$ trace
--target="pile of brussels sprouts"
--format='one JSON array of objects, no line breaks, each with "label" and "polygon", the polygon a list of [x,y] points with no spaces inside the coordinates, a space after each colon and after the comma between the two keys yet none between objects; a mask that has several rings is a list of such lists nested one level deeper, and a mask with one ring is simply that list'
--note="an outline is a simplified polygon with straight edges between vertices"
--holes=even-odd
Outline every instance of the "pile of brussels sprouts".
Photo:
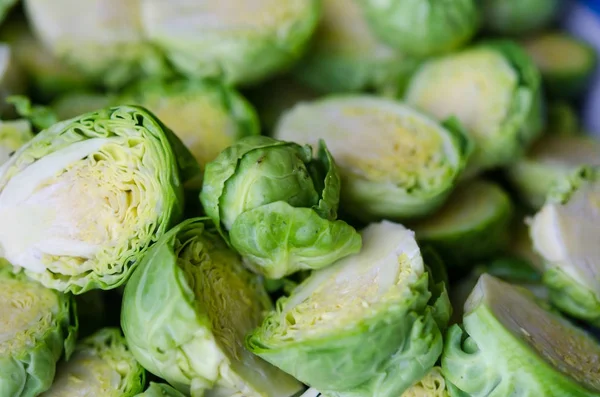
[{"label": "pile of brussels sprouts", "polygon": [[489,397],[600,396],[600,346],[595,329],[600,326],[600,142],[581,129],[576,108],[597,65],[597,54],[591,46],[557,28],[556,18],[569,4],[560,0],[218,0],[0,0],[0,397],[166,396],[179,397]]}]

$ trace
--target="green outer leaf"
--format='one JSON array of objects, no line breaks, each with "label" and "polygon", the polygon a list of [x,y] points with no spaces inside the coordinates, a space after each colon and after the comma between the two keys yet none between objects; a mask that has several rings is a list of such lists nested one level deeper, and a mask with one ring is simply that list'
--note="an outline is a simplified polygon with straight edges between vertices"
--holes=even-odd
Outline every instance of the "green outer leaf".
[{"label": "green outer leaf", "polygon": [[150,382],[149,387],[143,392],[134,397],[187,397],[182,393],[181,393],[174,388],[169,385],[164,383],[160,383]]},{"label": "green outer leaf", "polygon": [[[0,354],[0,395],[8,397],[35,397],[49,388],[53,381],[56,369],[56,363],[62,355],[66,359],[70,358],[75,346],[78,328],[78,322],[76,314],[75,303],[72,296],[58,292],[53,292],[58,298],[58,307],[48,328],[38,333],[32,331],[30,344],[19,351]],[[7,265],[0,265],[0,279],[13,279],[28,283],[35,283],[26,278],[22,273],[18,274],[12,273]]]},{"label": "green outer leaf", "polygon": [[479,28],[479,14],[476,1],[472,0],[439,1],[429,0],[400,0],[394,1],[358,0],[372,29],[380,38],[391,46],[405,53],[421,57],[447,52],[458,48],[470,40]]},{"label": "green outer leaf", "polygon": [[[259,279],[241,267],[241,261],[219,237],[208,218],[192,218],[176,226],[161,238],[148,252],[126,286],[123,299],[121,325],[130,349],[138,361],[150,372],[165,379],[179,391],[201,395],[204,391],[215,387],[214,394],[243,392],[236,387],[244,387],[248,397],[267,396],[269,392],[275,397],[285,397],[299,390],[301,385],[295,380],[265,363],[260,369],[251,369],[271,380],[272,384],[262,384],[264,379],[244,379],[242,374],[237,375],[231,363],[239,357],[230,357],[221,342],[215,338],[212,324],[208,314],[209,310],[227,310],[227,305],[237,304],[250,311],[252,304],[258,311],[268,311],[271,307],[271,303]],[[198,260],[207,261],[218,259],[221,251],[226,253],[223,263],[214,262],[213,270],[223,266],[230,266],[235,269],[247,288],[244,302],[219,302],[220,307],[207,307],[197,300],[194,290],[192,275],[186,273],[179,262],[178,254],[182,246],[199,239],[203,244],[205,252],[198,252]],[[216,279],[213,284],[226,288],[228,280]]]},{"label": "green outer leaf", "polygon": [[491,32],[508,35],[519,35],[538,30],[549,24],[557,15],[563,0],[480,0],[481,7],[485,28]]},{"label": "green outer leaf", "polygon": [[231,244],[247,261],[247,266],[269,278],[277,279],[300,270],[323,268],[346,256],[361,251],[361,238],[354,228],[341,220],[331,221],[323,218],[314,210],[307,208],[296,208],[283,201],[278,201],[249,210],[238,216],[229,233]]},{"label": "green outer leaf", "polygon": [[17,112],[19,116],[30,121],[33,126],[40,130],[47,129],[59,121],[57,116],[52,109],[44,106],[32,105],[30,99],[25,96],[17,95],[6,98],[6,102],[15,106]]},{"label": "green outer leaf", "polygon": [[576,318],[583,319],[596,326],[600,326],[600,299],[598,291],[594,291],[582,285],[559,268],[547,268],[543,274],[542,282],[549,288],[549,297],[552,303],[562,311]]},{"label": "green outer leaf", "polygon": [[[432,214],[430,219],[413,224],[412,228],[416,233],[418,242],[423,245],[432,245],[440,254],[449,266],[458,267],[471,266],[473,262],[490,256],[502,249],[508,241],[510,224],[513,212],[513,206],[509,195],[499,186],[494,183],[481,180],[466,183],[457,188],[439,212]],[[469,200],[470,197],[480,200],[493,207],[492,214],[484,208],[484,213],[470,212],[478,210],[474,206],[474,202]],[[457,223],[450,225],[442,220],[446,217],[454,218]],[[460,218],[452,216],[457,212],[461,214]],[[436,220],[442,221],[442,226],[436,225]]]},{"label": "green outer leaf", "polygon": [[[442,355],[442,370],[447,381],[453,385],[450,389],[452,396],[474,396],[503,397],[517,394],[524,397],[547,396],[575,397],[596,396],[600,395],[600,390],[593,391],[589,390],[545,360],[526,342],[528,330],[523,330],[523,334],[517,336],[507,328],[494,311],[492,304],[501,306],[501,296],[516,296],[530,302],[528,305],[537,305],[524,293],[508,284],[495,280],[492,276],[484,275],[480,280],[471,297],[481,287],[481,291],[476,294],[481,297],[475,303],[475,307],[468,311],[464,318],[464,329],[454,324],[447,333],[444,351]],[[547,340],[548,345],[563,343],[577,345],[581,342],[574,338],[582,338],[589,347],[598,343],[586,334],[555,314],[548,312],[543,315],[563,324],[570,333],[566,335],[553,331],[557,340]],[[491,295],[482,286],[482,279],[488,283],[492,280],[502,288]],[[565,363],[556,363],[564,367],[580,357],[565,357]],[[550,328],[555,325],[549,320],[539,319]],[[512,328],[517,325],[510,323]],[[508,311],[506,317],[512,314]]]},{"label": "green outer leaf", "polygon": [[97,269],[88,274],[71,276],[65,275],[56,276],[50,271],[38,272],[26,271],[27,275],[49,287],[78,294],[95,288],[106,289],[113,289],[124,283],[139,261],[144,251],[179,219],[183,211],[183,197],[182,182],[188,175],[197,173],[197,165],[183,144],[149,112],[141,107],[129,106],[119,106],[88,113],[72,119],[58,123],[40,133],[32,140],[21,148],[0,169],[0,194],[10,179],[14,177],[37,160],[77,142],[92,138],[109,136],[117,134],[128,134],[125,128],[116,128],[122,123],[128,123],[140,128],[151,152],[161,167],[151,170],[155,175],[160,190],[147,193],[160,195],[162,207],[159,212],[151,214],[140,214],[150,217],[147,224],[148,233],[141,238],[139,248],[130,250],[123,255],[118,263],[102,264],[110,267],[110,272]]},{"label": "green outer leaf", "polygon": [[[123,397],[134,397],[143,390],[145,383],[145,369],[135,361],[133,355],[129,352],[124,338],[119,328],[103,328],[79,342],[76,347],[73,356],[59,367],[52,387],[45,393],[43,397],[57,397],[66,396],[68,392],[78,390],[89,395],[97,395],[102,392],[111,395]],[[111,370],[116,371],[121,379],[115,384],[115,379],[100,379],[108,382],[100,385],[94,384],[93,379],[79,378],[81,372],[86,366],[90,366],[88,374],[93,377],[95,368],[99,365],[98,361],[101,361],[103,366],[111,367]],[[94,390],[94,386],[101,386],[101,389]],[[90,360],[90,355],[95,358]],[[86,382],[92,381],[90,385]]]},{"label": "green outer leaf", "polygon": [[[142,21],[146,36],[159,48],[163,51],[171,63],[183,74],[192,78],[217,78],[231,85],[249,85],[257,83],[287,69],[303,55],[320,17],[321,9],[320,0],[304,0],[298,5],[288,8],[285,14],[278,10],[262,11],[275,17],[282,15],[275,24],[272,20],[264,23],[265,29],[261,31],[262,26],[246,26],[245,21],[235,27],[223,23],[217,28],[200,24],[186,24],[187,29],[183,30],[176,28],[178,20],[188,18],[183,13],[201,13],[205,19],[210,10],[210,2],[203,2],[191,7],[185,0],[179,0],[171,3],[155,2],[146,6]],[[270,3],[270,7],[284,7],[292,1]],[[173,12],[173,8],[181,10],[182,16]],[[217,13],[209,14],[213,18],[220,18]],[[228,0],[228,7],[237,3]]]},{"label": "green outer leaf", "polygon": [[248,153],[253,150],[267,148],[274,148],[287,145],[298,146],[297,145],[275,140],[271,138],[262,136],[248,137],[237,142],[220,153],[216,159],[206,165],[202,190],[200,194],[200,199],[207,216],[213,220],[217,228],[226,241],[229,240],[227,235],[223,230],[223,226],[221,222],[221,215],[220,202],[225,186],[226,181],[234,175],[241,159]]}]

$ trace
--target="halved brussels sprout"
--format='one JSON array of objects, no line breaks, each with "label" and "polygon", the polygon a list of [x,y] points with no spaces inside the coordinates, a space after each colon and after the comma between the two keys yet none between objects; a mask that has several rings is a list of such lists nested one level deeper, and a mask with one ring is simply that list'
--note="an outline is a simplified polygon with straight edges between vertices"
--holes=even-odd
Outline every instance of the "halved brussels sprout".
[{"label": "halved brussels sprout", "polygon": [[48,100],[59,94],[72,90],[78,90],[86,88],[90,83],[79,70],[55,57],[42,43],[33,36],[25,19],[13,19],[4,24],[0,33],[2,40],[10,44],[17,62],[29,81],[31,91],[38,100]]},{"label": "halved brussels sprout", "polygon": [[501,397],[514,395],[525,396],[573,396],[583,397],[600,395],[600,346],[596,340],[558,315],[545,309],[525,290],[484,274],[479,280],[465,305],[464,330],[458,325],[453,325],[448,332],[442,357],[442,370],[453,396],[478,396]]},{"label": "halved brussels sprout", "polygon": [[137,395],[136,397],[187,397],[182,393],[181,393],[174,388],[167,384],[161,383],[150,382],[149,386],[144,392]]},{"label": "halved brussels sprout", "polygon": [[288,397],[301,390],[302,384],[249,352],[244,346],[244,336],[261,323],[265,314],[272,306],[259,278],[244,268],[240,257],[226,245],[206,219],[194,218],[184,222],[172,229],[151,248],[126,286],[123,300],[121,324],[129,346],[135,357],[149,371],[163,378],[180,391],[198,396]]},{"label": "halved brussels sprout", "polygon": [[0,395],[8,397],[35,397],[50,387],[55,375],[56,363],[62,355],[68,359],[73,351],[77,334],[77,323],[72,296],[45,288],[33,281],[29,280],[22,274],[12,274],[8,265],[0,263],[0,300],[2,304],[0,308]]},{"label": "halved brussels sprout", "polygon": [[203,186],[200,198],[206,213],[215,223],[223,236],[244,258],[248,266],[269,278],[280,278],[303,269],[316,269],[328,266],[340,258],[359,251],[362,242],[356,230],[344,222],[336,219],[340,188],[340,181],[335,162],[324,144],[320,143],[316,159],[312,157],[311,146],[301,146],[291,142],[280,141],[264,136],[244,137],[225,150],[213,161],[206,166]]},{"label": "halved brussels sprout", "polygon": [[362,231],[364,244],[361,253],[342,259],[330,267],[315,271],[293,291],[291,295],[280,299],[276,308],[246,340],[247,347],[254,353],[282,369],[308,385],[321,391],[325,396],[350,397],[397,397],[429,372],[439,357],[442,347],[442,335],[440,328],[445,328],[450,313],[439,310],[448,306],[439,303],[448,299],[444,289],[440,289],[441,295],[432,294],[430,281],[421,253],[412,233],[401,225],[387,222],[370,225]]},{"label": "halved brussels sprout", "polygon": [[471,146],[460,126],[453,120],[442,125],[409,107],[393,100],[364,95],[347,95],[298,104],[281,118],[274,135],[277,139],[291,140],[301,143],[315,144],[321,139],[325,141],[339,165],[342,178],[342,207],[360,220],[395,219],[407,219],[427,215],[439,207],[451,191],[465,165]]},{"label": "halved brussels sprout", "polygon": [[557,15],[564,0],[481,0],[480,5],[486,29],[495,33],[511,35],[519,35],[539,30],[550,24]]},{"label": "halved brussels sprout", "polygon": [[600,219],[600,168],[583,167],[572,175],[559,181],[550,193],[547,202],[531,220],[530,227],[531,236],[535,249],[544,258],[545,266],[543,281],[549,288],[551,301],[560,309],[573,316],[600,325],[600,246],[598,242]]},{"label": "halved brussels sprout", "polygon": [[97,111],[58,123],[41,132],[16,152],[0,169],[0,257],[4,257],[14,265],[24,269],[28,276],[51,288],[78,293],[97,288],[112,289],[123,283],[136,265],[144,251],[178,220],[183,210],[181,182],[198,171],[197,164],[179,140],[150,113],[139,107],[122,106]]},{"label": "halved brussels sprout", "polygon": [[508,164],[523,153],[532,141],[540,135],[542,129],[540,77],[539,72],[529,57],[517,44],[507,41],[494,41],[464,50],[460,52],[426,61],[412,77],[405,96],[408,103],[442,121],[451,116],[456,116],[469,132],[475,142],[475,150],[467,172],[471,175],[479,171]]},{"label": "halved brussels sprout", "polygon": [[317,92],[288,75],[285,75],[268,81],[252,89],[247,92],[248,97],[257,110],[264,131],[268,134],[272,133],[276,124],[282,113],[300,102],[315,99],[320,95]]},{"label": "halved brussels sprout", "polygon": [[323,15],[311,48],[308,54],[296,68],[294,74],[303,82],[321,92],[343,92],[375,89],[379,91],[390,86],[395,86],[401,77],[408,74],[415,62],[409,60],[397,51],[379,41],[372,32],[366,21],[358,4],[352,0],[324,0],[323,5]]},{"label": "halved brussels sprout", "polygon": [[220,152],[240,138],[251,135],[257,135],[261,132],[259,122],[255,111],[249,103],[236,91],[216,81],[144,81],[116,100],[115,103],[140,105],[150,110],[181,139],[195,157],[202,169],[210,161],[214,160]]},{"label": "halved brussels sprout", "polygon": [[317,25],[320,14],[320,0],[255,0],[250,2],[234,0],[199,0],[191,3],[187,0],[172,0],[167,2],[160,0],[143,0],[142,5],[142,25],[146,35],[155,45],[162,49],[171,62],[181,72],[191,77],[216,77],[222,79],[225,83],[237,85],[255,83],[288,67],[301,57]]},{"label": "halved brussels sprout", "polygon": [[506,174],[508,179],[523,202],[533,209],[540,209],[545,201],[547,195],[555,183],[562,178],[568,177],[582,165],[588,164],[600,167],[600,142],[594,138],[582,135],[568,136],[545,135],[535,143],[529,152],[524,158],[514,162],[507,168]]},{"label": "halved brussels sprout", "polygon": [[40,396],[44,397],[91,396],[114,397],[130,397],[135,396],[143,390],[145,381],[145,371],[128,349],[120,330],[116,328],[104,328],[91,335],[78,343],[73,354],[68,361],[63,362],[58,366],[56,376],[51,388]]},{"label": "halved brussels sprout", "polygon": [[10,159],[10,155],[34,137],[29,121],[21,119],[22,120],[4,121],[0,121],[0,166]]},{"label": "halved brussels sprout", "polygon": [[161,54],[149,41],[142,22],[143,7],[148,7],[148,1],[128,0],[24,0],[25,11],[34,32],[38,38],[55,56],[78,69],[91,80],[113,88],[118,88],[130,81],[144,75],[162,75],[170,73]]},{"label": "halved brussels sprout", "polygon": [[479,26],[480,21],[478,8],[475,0],[430,1],[414,0],[355,0],[363,7],[365,15],[373,30],[379,37],[390,45],[405,53],[421,57],[454,50],[466,43],[473,37]]},{"label": "halved brussels sprout", "polygon": [[586,42],[564,33],[554,32],[547,32],[524,40],[523,46],[541,72],[545,87],[547,92],[554,97],[573,98],[580,96],[586,89],[590,79],[595,71],[597,62],[596,49]]},{"label": "halved brussels sprout", "polygon": [[409,225],[415,231],[417,239],[421,245],[432,245],[444,259],[446,264],[454,266],[471,266],[473,262],[490,256],[497,252],[506,245],[509,235],[509,229],[513,208],[510,197],[502,188],[495,183],[483,180],[477,180],[464,183],[458,186],[440,210],[432,214],[427,218]]},{"label": "halved brussels sprout", "polygon": [[55,114],[58,120],[65,120],[76,117],[82,114],[90,112],[99,109],[107,107],[116,102],[112,95],[99,93],[88,91],[71,91],[59,97],[52,101],[50,107]]}]

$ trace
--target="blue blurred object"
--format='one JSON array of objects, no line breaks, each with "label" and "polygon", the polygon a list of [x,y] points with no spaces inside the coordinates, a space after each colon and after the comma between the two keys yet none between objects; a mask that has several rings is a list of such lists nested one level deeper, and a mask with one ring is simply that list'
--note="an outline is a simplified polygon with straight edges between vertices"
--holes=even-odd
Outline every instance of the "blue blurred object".
[{"label": "blue blurred object", "polygon": [[[575,36],[580,38],[588,42],[595,47],[600,57],[600,0],[575,0],[570,2],[563,17],[562,24],[565,29]],[[598,68],[594,77],[590,83],[588,92],[582,104],[582,116],[583,128],[600,139],[600,68]]]}]

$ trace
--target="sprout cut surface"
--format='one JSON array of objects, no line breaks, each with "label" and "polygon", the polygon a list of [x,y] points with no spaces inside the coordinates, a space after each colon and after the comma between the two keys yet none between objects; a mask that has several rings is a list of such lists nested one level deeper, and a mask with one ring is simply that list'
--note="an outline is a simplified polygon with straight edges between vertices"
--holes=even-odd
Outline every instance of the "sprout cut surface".
[{"label": "sprout cut surface", "polygon": [[365,218],[397,218],[418,216],[431,211],[449,193],[465,162],[467,142],[461,132],[441,126],[434,121],[404,105],[390,100],[366,96],[348,96],[315,101],[298,105],[285,114],[276,129],[275,136],[281,139],[313,144],[322,139],[326,142],[339,166],[342,177],[342,199],[354,215]]}]

